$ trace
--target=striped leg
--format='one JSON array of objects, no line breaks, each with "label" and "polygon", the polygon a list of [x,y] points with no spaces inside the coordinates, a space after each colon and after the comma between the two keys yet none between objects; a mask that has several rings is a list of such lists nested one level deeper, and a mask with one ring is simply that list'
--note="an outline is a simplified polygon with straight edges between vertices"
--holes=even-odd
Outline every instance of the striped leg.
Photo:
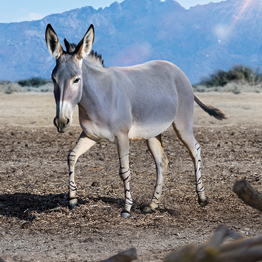
[{"label": "striped leg", "polygon": [[119,173],[122,180],[124,184],[125,198],[125,203],[123,211],[121,212],[121,216],[127,218],[131,216],[130,213],[131,208],[133,204],[133,200],[131,196],[130,189],[130,183],[129,185],[130,179],[129,158],[129,140],[127,136],[127,135],[122,134],[116,138],[117,140],[116,142],[119,156],[119,160],[120,164]]},{"label": "striped leg", "polygon": [[95,144],[96,142],[87,137],[84,132],[82,132],[78,141],[78,142],[73,150],[68,156],[69,176],[69,184],[68,188],[69,190],[68,197],[68,201],[69,209],[73,209],[77,203],[76,191],[75,176],[74,168],[78,158]]},{"label": "striped leg", "polygon": [[209,202],[205,195],[205,191],[204,187],[202,183],[201,168],[201,148],[200,146],[195,139],[192,132],[189,131],[184,129],[185,130],[178,130],[176,125],[173,123],[174,130],[175,130],[178,137],[184,144],[187,148],[194,163],[196,182],[196,189],[198,196],[198,201],[201,206],[206,206]]},{"label": "striped leg", "polygon": [[196,184],[196,190],[198,194],[198,201],[201,206],[205,206],[207,205],[209,201],[208,200],[205,196],[205,190],[202,183],[201,168],[201,148],[195,139],[195,150],[196,156],[193,158],[195,170]]},{"label": "striped leg", "polygon": [[161,133],[160,135],[154,138],[147,140],[147,144],[150,151],[155,161],[156,167],[157,176],[156,183],[152,199],[150,205],[143,208],[143,212],[148,213],[152,212],[153,211],[158,208],[160,201],[164,179],[168,164],[168,160],[166,156],[162,147],[161,138]]}]

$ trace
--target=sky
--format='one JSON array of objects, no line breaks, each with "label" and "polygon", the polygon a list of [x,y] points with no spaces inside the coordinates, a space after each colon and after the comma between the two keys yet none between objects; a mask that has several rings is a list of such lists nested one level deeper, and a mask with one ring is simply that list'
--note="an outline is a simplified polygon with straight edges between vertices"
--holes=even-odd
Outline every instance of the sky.
[{"label": "sky", "polygon": [[[87,6],[93,6],[96,10],[100,7],[104,8],[116,1],[114,0],[0,0],[0,23],[20,22],[23,21],[39,20],[48,15],[56,13],[61,13],[70,10]],[[206,4],[211,2],[211,0],[175,0],[187,9],[198,4]],[[212,2],[220,2],[223,0],[212,0]],[[124,0],[118,0],[118,2],[122,2]]]}]

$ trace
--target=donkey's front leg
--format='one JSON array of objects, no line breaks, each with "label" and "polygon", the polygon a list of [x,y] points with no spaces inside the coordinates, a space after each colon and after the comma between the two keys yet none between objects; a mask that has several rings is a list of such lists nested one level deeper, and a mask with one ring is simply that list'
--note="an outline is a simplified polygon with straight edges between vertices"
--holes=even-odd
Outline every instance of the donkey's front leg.
[{"label": "donkey's front leg", "polygon": [[68,199],[68,203],[69,209],[73,209],[77,203],[76,191],[76,187],[74,175],[74,168],[78,158],[95,144],[96,142],[87,137],[85,133],[83,132],[82,132],[78,141],[75,147],[72,152],[68,155],[69,177],[69,183],[68,190],[69,188]]},{"label": "donkey's front leg", "polygon": [[121,216],[127,218],[131,216],[130,213],[131,208],[133,204],[133,199],[131,198],[130,187],[129,181],[130,181],[129,157],[129,140],[127,135],[126,134],[122,134],[116,137],[116,143],[118,151],[119,157],[120,166],[119,171],[120,176],[124,184],[125,196],[125,205],[123,211],[121,212]]}]

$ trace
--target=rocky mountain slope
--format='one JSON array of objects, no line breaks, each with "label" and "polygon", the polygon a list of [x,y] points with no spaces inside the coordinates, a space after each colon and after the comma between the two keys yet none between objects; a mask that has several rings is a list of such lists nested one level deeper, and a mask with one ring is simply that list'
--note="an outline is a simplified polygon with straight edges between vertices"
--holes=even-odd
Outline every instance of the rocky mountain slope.
[{"label": "rocky mountain slope", "polygon": [[17,80],[35,76],[50,78],[52,68],[56,62],[48,52],[44,38],[46,24],[51,23],[62,43],[65,36],[68,41],[78,43],[84,35],[90,23],[94,24],[96,37],[93,48],[102,54],[106,66],[123,66],[136,64],[151,60],[161,59],[171,61],[182,69],[193,83],[217,69],[228,69],[231,65],[239,63],[256,67],[262,63],[262,2],[258,0],[229,0],[218,3],[212,3],[205,5],[198,5],[187,10],[172,0],[167,0],[163,2],[159,0],[126,0],[121,3],[115,2],[109,7],[97,10],[91,7],[85,7],[68,11],[61,14],[54,14],[37,21],[4,24],[0,24],[0,80]]}]

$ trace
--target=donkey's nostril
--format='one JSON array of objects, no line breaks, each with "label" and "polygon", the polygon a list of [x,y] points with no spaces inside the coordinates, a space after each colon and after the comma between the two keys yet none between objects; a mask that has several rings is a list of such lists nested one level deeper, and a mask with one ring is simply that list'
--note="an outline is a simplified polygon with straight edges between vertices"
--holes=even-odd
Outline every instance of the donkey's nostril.
[{"label": "donkey's nostril", "polygon": [[56,127],[58,131],[58,132],[63,133],[70,127],[70,119],[66,117],[55,117],[53,121],[53,122]]},{"label": "donkey's nostril", "polygon": [[58,124],[57,120],[58,120],[56,116],[53,121],[53,125],[54,123],[55,127],[58,127]]}]

